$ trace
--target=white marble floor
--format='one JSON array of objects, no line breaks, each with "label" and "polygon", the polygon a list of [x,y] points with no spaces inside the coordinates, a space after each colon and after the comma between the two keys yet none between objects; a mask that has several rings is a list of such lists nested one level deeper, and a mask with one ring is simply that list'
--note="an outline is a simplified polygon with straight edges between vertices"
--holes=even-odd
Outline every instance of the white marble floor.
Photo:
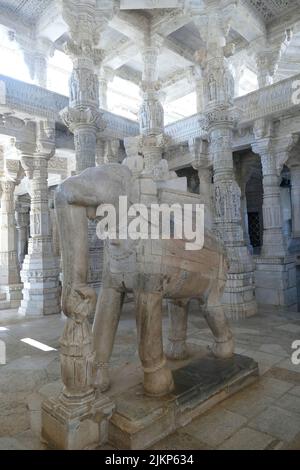
[{"label": "white marble floor", "polygon": [[[300,313],[261,309],[258,316],[232,323],[236,339],[237,352],[253,357],[259,364],[261,377],[258,382],[223,402],[185,427],[155,445],[156,449],[300,449],[300,365],[294,365],[291,360],[293,341],[300,340]],[[38,418],[39,399],[41,390],[59,386],[59,339],[64,323],[64,317],[59,315],[31,319],[19,317],[14,310],[0,311],[0,339],[6,343],[6,365],[0,365],[0,449],[42,449],[38,434],[39,425]],[[130,363],[138,364],[136,349],[135,323],[131,304],[127,304],[123,313],[112,358],[112,367],[118,367]],[[211,342],[211,334],[202,317],[194,312],[190,317],[188,342],[192,344],[205,346]],[[21,341],[25,338],[31,338],[55,349],[50,351],[43,351]]]}]

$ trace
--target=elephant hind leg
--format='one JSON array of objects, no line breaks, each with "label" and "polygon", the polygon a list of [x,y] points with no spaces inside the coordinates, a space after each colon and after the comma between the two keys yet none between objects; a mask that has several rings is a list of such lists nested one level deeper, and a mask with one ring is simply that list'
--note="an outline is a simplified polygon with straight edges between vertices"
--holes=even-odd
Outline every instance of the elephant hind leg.
[{"label": "elephant hind leg", "polygon": [[171,370],[166,365],[166,361],[163,350],[162,333],[162,297],[160,293],[152,293],[138,292],[135,297],[136,303],[137,326],[138,336],[139,354],[144,373],[144,390],[147,395],[152,396],[162,396],[167,394],[173,390],[174,386]]},{"label": "elephant hind leg", "polygon": [[214,343],[210,349],[215,356],[219,358],[226,358],[231,357],[234,353],[234,342],[232,333],[230,329],[229,324],[220,301],[220,292],[223,293],[223,288],[220,288],[220,284],[224,284],[221,280],[220,283],[215,286],[209,294],[205,311],[204,316],[214,336]]},{"label": "elephant hind leg", "polygon": [[166,355],[169,359],[174,360],[182,360],[188,358],[188,353],[186,341],[187,333],[188,302],[184,300],[168,300],[169,327],[168,344],[167,346]]},{"label": "elephant hind leg", "polygon": [[112,288],[102,287],[97,304],[95,317],[93,327],[93,335],[94,347],[96,355],[95,366],[95,386],[102,392],[108,390],[110,385],[110,381],[108,364],[112,353],[114,342],[119,320],[124,297],[123,293],[119,292]]}]

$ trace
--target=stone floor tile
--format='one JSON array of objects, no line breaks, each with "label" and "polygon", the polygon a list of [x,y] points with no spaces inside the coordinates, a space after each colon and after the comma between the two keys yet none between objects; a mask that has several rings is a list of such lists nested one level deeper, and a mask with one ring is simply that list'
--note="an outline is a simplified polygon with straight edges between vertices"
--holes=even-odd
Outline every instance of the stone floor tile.
[{"label": "stone floor tile", "polygon": [[184,430],[179,430],[174,433],[158,442],[149,449],[156,450],[213,450],[208,445],[198,440],[189,434],[185,433]]},{"label": "stone floor tile", "polygon": [[262,363],[267,365],[272,366],[278,363],[282,360],[281,358],[275,355],[260,351],[254,351],[246,349],[243,354],[252,358],[258,362],[259,364]]},{"label": "stone floor tile", "polygon": [[270,369],[265,375],[265,377],[270,377],[285,381],[295,385],[300,385],[300,373],[283,368],[281,368],[276,366],[271,368]]},{"label": "stone floor tile", "polygon": [[232,436],[221,444],[217,449],[224,450],[263,450],[269,446],[274,441],[274,437],[268,435],[259,431],[247,427],[243,427]]},{"label": "stone floor tile", "polygon": [[289,323],[279,326],[275,327],[280,330],[294,334],[300,333],[300,325],[298,325],[294,323]]},{"label": "stone floor tile", "polygon": [[255,429],[260,431],[271,435],[283,441],[289,442],[293,440],[300,431],[300,416],[296,414],[275,406],[270,406],[263,412],[248,423],[248,426]]},{"label": "stone floor tile", "polygon": [[216,447],[229,437],[248,421],[246,418],[230,411],[222,409],[219,405],[212,410],[208,412],[204,415],[194,420],[194,421],[184,428],[185,432],[198,440],[207,444],[212,447]]},{"label": "stone floor tile", "polygon": [[264,352],[277,356],[277,355],[281,357],[286,357],[290,355],[281,345],[277,344],[264,344],[258,349],[262,352]]},{"label": "stone floor tile", "polygon": [[292,441],[284,445],[283,450],[300,450],[300,431],[294,438]]},{"label": "stone floor tile", "polygon": [[299,396],[300,398],[300,386],[297,386],[293,388],[288,392],[291,393],[293,395]]},{"label": "stone floor tile", "polygon": [[34,450],[46,450],[47,447],[41,441],[38,437],[33,434],[31,430],[28,430],[24,432],[16,435],[15,437],[18,443],[23,449]]},{"label": "stone floor tile", "polygon": [[[258,361],[262,377],[259,382],[234,395],[185,427],[156,444],[154,448],[177,449],[186,446],[187,450],[197,448],[243,448],[251,443],[253,448],[261,448],[266,439],[272,439],[265,448],[269,449],[300,448],[300,425],[297,421],[300,391],[300,366],[294,366],[290,361],[291,341],[300,325],[299,314],[268,309],[263,309],[254,317],[232,323],[238,353],[252,357]],[[20,342],[22,337],[31,337],[53,347],[59,348],[59,341],[66,319],[59,315],[30,319],[19,318],[8,310],[5,325],[9,331],[0,333],[0,339],[6,340],[8,364],[1,369],[0,380],[0,425],[6,434],[0,438],[0,449],[9,448],[40,449],[42,445],[28,428],[29,414],[26,405],[29,395],[40,390],[43,386],[60,379],[59,351],[45,353]],[[140,365],[137,353],[135,321],[131,305],[126,305],[122,315],[112,359],[112,376],[126,364],[130,363],[136,368]],[[212,343],[212,336],[203,317],[196,312],[190,318],[188,342],[192,348],[205,347]],[[168,330],[168,319],[164,316],[165,338]],[[261,437],[257,445],[257,436]],[[107,445],[107,449],[114,449]]]},{"label": "stone floor tile", "polygon": [[258,382],[253,385],[253,390],[259,390],[265,395],[270,397],[277,398],[281,396],[286,393],[286,392],[292,388],[292,384],[291,383],[276,379],[267,377],[262,377]]},{"label": "stone floor tile", "polygon": [[261,390],[254,390],[251,388],[247,389],[234,395],[228,399],[222,402],[221,406],[228,410],[239,414],[249,419],[257,415],[263,411],[274,402],[274,398],[264,395],[264,392]]},{"label": "stone floor tile", "polygon": [[21,443],[16,439],[12,437],[0,437],[0,450],[24,450],[24,447],[22,443]]},{"label": "stone floor tile", "polygon": [[300,396],[297,396],[290,393],[288,393],[281,397],[280,399],[276,400],[275,405],[286,410],[297,413],[300,415]]},{"label": "stone floor tile", "polygon": [[276,364],[278,367],[287,369],[295,372],[299,374],[300,376],[300,365],[296,365],[292,363],[291,358],[290,358],[283,360]]}]

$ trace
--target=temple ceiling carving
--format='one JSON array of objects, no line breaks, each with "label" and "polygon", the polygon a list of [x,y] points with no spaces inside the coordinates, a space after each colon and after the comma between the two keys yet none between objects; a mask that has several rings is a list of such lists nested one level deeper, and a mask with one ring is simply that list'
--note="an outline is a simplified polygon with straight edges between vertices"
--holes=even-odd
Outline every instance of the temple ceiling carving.
[{"label": "temple ceiling carving", "polygon": [[0,0],[0,7],[7,11],[9,13],[13,13],[18,15],[22,17],[26,20],[31,22],[35,22],[43,12],[49,5],[54,0]]},{"label": "temple ceiling carving", "polygon": [[247,0],[247,3],[251,5],[263,18],[267,22],[271,21],[276,18],[277,18],[281,15],[286,13],[292,10],[299,6],[299,2],[292,0]]}]

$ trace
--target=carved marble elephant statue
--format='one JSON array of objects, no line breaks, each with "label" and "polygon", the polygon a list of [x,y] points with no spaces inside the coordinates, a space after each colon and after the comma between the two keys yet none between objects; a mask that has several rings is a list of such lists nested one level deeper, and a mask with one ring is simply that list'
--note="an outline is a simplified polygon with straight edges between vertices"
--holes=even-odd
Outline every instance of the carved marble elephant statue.
[{"label": "carved marble elephant statue", "polygon": [[[189,299],[198,299],[215,340],[211,350],[218,358],[226,358],[232,356],[234,348],[233,338],[223,311],[220,301],[224,288],[228,266],[223,245],[211,232],[205,230],[205,240],[203,248],[197,251],[186,251],[184,240],[173,239],[167,240],[105,240],[102,286],[97,302],[93,330],[94,347],[96,352],[95,367],[95,384],[102,391],[108,390],[110,384],[108,364],[112,351],[124,296],[128,292],[132,292],[134,296],[137,326],[139,354],[144,374],[144,389],[146,394],[153,396],[161,396],[171,391],[173,387],[172,374],[166,364],[162,338],[162,301],[167,298],[170,318],[169,342],[166,355],[171,359],[182,359],[186,357],[187,310]],[[72,315],[73,304],[72,293],[80,294],[81,305],[76,305],[76,311],[84,315],[95,308],[96,296],[94,290],[87,286],[88,254],[88,218],[95,218],[97,206],[103,203],[112,204],[118,208],[119,196],[127,195],[129,204],[132,199],[133,177],[128,167],[117,164],[108,164],[85,170],[79,175],[68,178],[57,189],[55,199],[63,260],[63,282],[62,305],[65,315]]]}]

